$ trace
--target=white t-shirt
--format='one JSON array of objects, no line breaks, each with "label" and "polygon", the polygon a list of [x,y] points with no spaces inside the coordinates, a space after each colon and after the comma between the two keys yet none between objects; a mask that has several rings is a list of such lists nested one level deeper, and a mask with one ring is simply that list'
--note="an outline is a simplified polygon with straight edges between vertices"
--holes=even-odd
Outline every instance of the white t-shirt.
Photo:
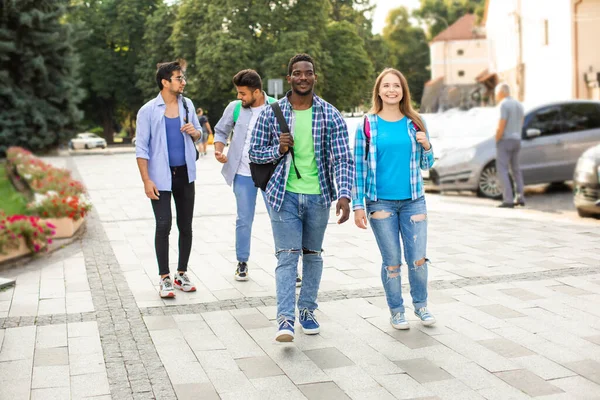
[{"label": "white t-shirt", "polygon": [[264,106],[260,106],[258,107],[251,107],[252,116],[248,125],[248,130],[246,134],[246,138],[243,150],[242,157],[240,164],[236,173],[243,176],[251,176],[251,173],[249,165],[250,161],[249,156],[249,152],[251,136],[253,130],[257,121],[259,115],[261,111]]}]

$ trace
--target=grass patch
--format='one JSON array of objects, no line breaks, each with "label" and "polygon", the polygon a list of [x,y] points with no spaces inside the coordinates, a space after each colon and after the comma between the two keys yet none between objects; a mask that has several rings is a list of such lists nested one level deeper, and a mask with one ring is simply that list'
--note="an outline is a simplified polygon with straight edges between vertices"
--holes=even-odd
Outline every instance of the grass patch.
[{"label": "grass patch", "polygon": [[0,210],[4,211],[7,215],[24,214],[26,210],[26,206],[27,202],[25,197],[14,188],[7,176],[5,163],[0,163]]}]

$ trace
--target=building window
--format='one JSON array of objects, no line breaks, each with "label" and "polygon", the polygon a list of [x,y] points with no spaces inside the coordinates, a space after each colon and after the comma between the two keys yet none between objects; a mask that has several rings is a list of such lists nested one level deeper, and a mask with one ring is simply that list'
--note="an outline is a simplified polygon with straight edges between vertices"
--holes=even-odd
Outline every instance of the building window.
[{"label": "building window", "polygon": [[549,45],[549,30],[548,21],[546,18],[543,22],[543,45],[545,46]]},{"label": "building window", "polygon": [[458,76],[460,77],[464,77],[465,73],[463,70],[459,70],[461,71],[458,71]]},{"label": "building window", "polygon": [[464,53],[465,52],[461,49],[459,49],[458,51],[457,49],[457,54],[458,56],[462,56]]}]

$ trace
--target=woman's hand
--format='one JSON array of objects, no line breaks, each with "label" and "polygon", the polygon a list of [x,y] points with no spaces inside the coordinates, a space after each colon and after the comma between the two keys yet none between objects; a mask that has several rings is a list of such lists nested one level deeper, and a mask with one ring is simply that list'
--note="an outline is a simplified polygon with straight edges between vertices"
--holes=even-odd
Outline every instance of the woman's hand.
[{"label": "woman's hand", "polygon": [[354,213],[354,218],[356,226],[362,229],[367,229],[367,219],[366,215],[365,210],[361,209],[357,209]]},{"label": "woman's hand", "polygon": [[419,144],[423,147],[425,151],[428,151],[431,147],[431,145],[427,137],[426,133],[422,131],[418,131],[416,134],[416,139]]}]

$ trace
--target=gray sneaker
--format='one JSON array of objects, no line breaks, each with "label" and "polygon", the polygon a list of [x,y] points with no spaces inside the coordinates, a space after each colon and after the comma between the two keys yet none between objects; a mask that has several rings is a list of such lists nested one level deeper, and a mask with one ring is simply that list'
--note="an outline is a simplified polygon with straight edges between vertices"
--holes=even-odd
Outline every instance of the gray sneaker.
[{"label": "gray sneaker", "polygon": [[172,281],[171,280],[170,276],[168,276],[160,280],[159,285],[160,285],[159,294],[161,298],[173,298],[175,297],[175,293]]}]

